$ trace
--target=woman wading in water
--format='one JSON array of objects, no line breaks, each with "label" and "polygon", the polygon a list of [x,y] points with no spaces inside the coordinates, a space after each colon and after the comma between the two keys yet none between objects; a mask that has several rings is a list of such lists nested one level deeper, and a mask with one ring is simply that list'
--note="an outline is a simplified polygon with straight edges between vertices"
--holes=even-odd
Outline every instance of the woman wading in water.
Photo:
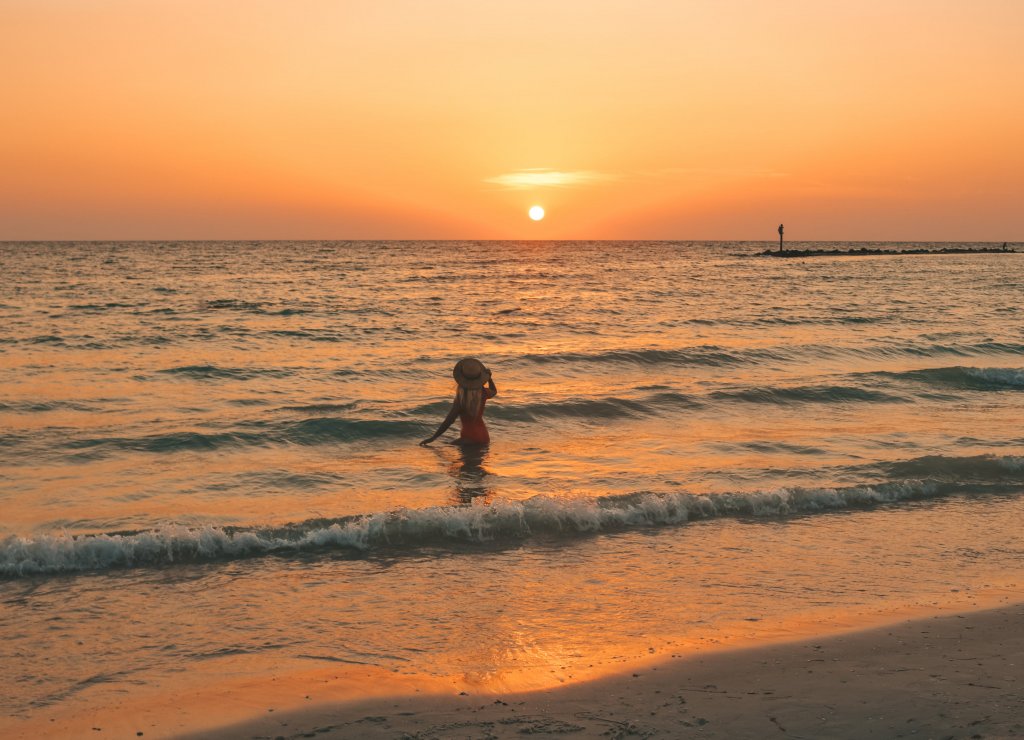
[{"label": "woman wading in water", "polygon": [[489,434],[483,419],[483,414],[486,400],[497,396],[497,390],[490,371],[476,358],[464,358],[454,366],[453,375],[458,387],[450,411],[433,435],[423,440],[420,445],[428,445],[445,432],[457,418],[461,421],[461,435],[454,443],[462,445],[484,445],[489,443]]}]

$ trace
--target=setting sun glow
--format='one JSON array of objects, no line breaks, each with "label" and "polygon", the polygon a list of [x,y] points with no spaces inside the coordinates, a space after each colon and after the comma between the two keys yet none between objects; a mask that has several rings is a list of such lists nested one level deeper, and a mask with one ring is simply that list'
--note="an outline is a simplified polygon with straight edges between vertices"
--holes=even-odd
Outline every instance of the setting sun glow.
[{"label": "setting sun glow", "polygon": [[532,220],[537,221],[542,220],[545,216],[545,212],[544,208],[538,205],[534,205],[529,210],[529,216]]},{"label": "setting sun glow", "polygon": [[1023,95],[1015,93],[1024,74],[1024,3],[1003,0],[828,3],[813,0],[700,2],[581,0],[475,3],[458,0],[367,2],[244,3],[240,0],[171,2],[16,0],[0,3],[0,68],[18,71],[0,80],[4,109],[19,112],[0,121],[0,239],[423,239],[537,237],[536,223],[521,219],[524,190],[558,215],[544,222],[546,239],[772,239],[781,220],[794,239],[1019,239],[1024,225]]}]

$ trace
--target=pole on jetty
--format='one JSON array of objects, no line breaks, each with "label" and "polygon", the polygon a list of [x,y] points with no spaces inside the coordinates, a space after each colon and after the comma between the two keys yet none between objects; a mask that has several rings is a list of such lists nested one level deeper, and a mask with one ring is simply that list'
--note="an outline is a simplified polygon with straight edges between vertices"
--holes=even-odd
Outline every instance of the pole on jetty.
[{"label": "pole on jetty", "polygon": [[783,244],[784,226],[781,222],[778,228],[779,240],[779,251],[782,252],[783,250]]}]

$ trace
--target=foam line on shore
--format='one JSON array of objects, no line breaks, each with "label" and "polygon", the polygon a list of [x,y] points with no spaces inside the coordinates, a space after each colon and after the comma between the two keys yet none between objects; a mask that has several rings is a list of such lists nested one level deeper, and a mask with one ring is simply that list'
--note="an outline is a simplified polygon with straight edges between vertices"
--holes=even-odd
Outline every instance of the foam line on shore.
[{"label": "foam line on shore", "polygon": [[316,519],[275,527],[193,527],[171,524],[147,531],[74,535],[66,533],[28,537],[10,536],[0,542],[0,576],[7,578],[139,567],[163,567],[172,565],[324,551],[349,551],[355,556],[382,550],[394,554],[440,548],[526,541],[535,538],[556,539],[661,526],[680,526],[690,521],[723,518],[783,518],[899,503],[988,490],[1004,492],[1021,489],[1011,460],[994,463],[1007,471],[1008,482],[985,485],[955,481],[907,480],[840,488],[783,488],[767,491],[706,495],[646,492],[600,497],[553,497],[542,495],[519,501],[498,499],[488,504],[403,509],[332,519]]}]

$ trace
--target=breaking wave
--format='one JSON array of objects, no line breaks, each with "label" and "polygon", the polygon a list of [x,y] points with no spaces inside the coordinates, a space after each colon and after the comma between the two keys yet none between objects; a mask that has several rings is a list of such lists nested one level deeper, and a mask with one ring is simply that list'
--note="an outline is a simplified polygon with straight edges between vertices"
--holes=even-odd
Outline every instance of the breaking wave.
[{"label": "breaking wave", "polygon": [[970,357],[994,354],[1009,355],[1024,355],[1024,344],[989,341],[970,343],[928,343],[916,341],[878,341],[859,345],[808,344],[768,347],[728,348],[716,345],[703,345],[683,348],[649,349],[616,349],[588,352],[562,352],[525,354],[513,360],[541,365],[566,363],[570,365],[585,363],[649,365],[702,366],[720,367],[752,364],[797,362],[809,360],[852,358],[873,359],[887,359],[913,357]]},{"label": "breaking wave", "polygon": [[894,478],[909,478],[926,477],[931,480],[946,481],[955,481],[960,483],[985,482],[1024,482],[1024,457],[983,455],[958,457],[954,456],[929,455],[907,460],[885,463],[875,466],[886,474]]},{"label": "breaking wave", "polygon": [[204,432],[186,431],[128,437],[94,437],[69,441],[63,447],[85,453],[99,453],[109,450],[125,450],[158,453],[220,449],[231,447],[282,444],[311,445],[379,439],[389,437],[413,437],[424,432],[425,426],[419,422],[408,420],[386,420],[346,419],[334,417],[316,417],[297,421],[274,423],[251,422],[246,428],[220,432]]},{"label": "breaking wave", "polygon": [[793,403],[836,403],[859,402],[891,403],[905,402],[909,399],[884,392],[844,386],[809,386],[789,388],[776,388],[770,387],[745,389],[733,391],[717,391],[710,394],[714,398],[724,400],[733,400],[754,403],[788,404]]},{"label": "breaking wave", "polygon": [[[840,511],[968,493],[980,489],[942,480],[908,480],[841,488],[783,488],[767,491],[707,495],[645,492],[601,497],[553,497],[540,495],[521,501],[499,499],[489,504],[404,509],[333,519],[317,519],[276,527],[193,527],[170,525],[147,531],[102,534],[23,537],[11,536],[0,542],[0,576],[11,578],[36,575],[103,571],[116,568],[155,567],[277,555],[341,551],[356,556],[377,551],[396,553],[472,545],[524,541],[536,538],[556,539],[642,528],[681,525],[691,521],[721,518],[772,518]],[[1024,458],[984,461],[1010,469],[1024,470]],[[965,466],[979,462],[968,458]]]},{"label": "breaking wave", "polygon": [[1020,389],[1024,391],[1024,369],[1010,368],[997,368],[952,366],[948,367],[923,369],[901,372],[877,372],[872,375],[919,382],[930,385],[965,390],[988,391],[996,391]]},{"label": "breaking wave", "polygon": [[263,376],[276,377],[284,377],[293,374],[293,370],[286,368],[228,368],[211,365],[191,365],[165,369],[157,372],[165,374],[180,376],[198,380],[211,380],[222,379],[245,380]]}]

